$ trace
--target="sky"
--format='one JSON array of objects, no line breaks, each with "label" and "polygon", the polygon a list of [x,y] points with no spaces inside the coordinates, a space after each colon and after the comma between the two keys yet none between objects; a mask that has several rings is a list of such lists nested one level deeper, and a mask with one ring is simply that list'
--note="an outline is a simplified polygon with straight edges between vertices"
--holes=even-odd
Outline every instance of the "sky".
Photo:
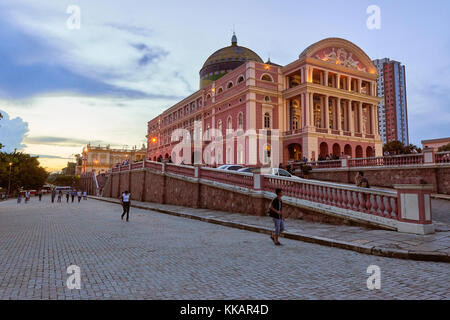
[{"label": "sky", "polygon": [[[5,145],[4,151],[20,150],[40,157],[41,164],[50,171],[60,170],[88,143],[123,147],[142,146],[146,141],[147,122],[164,110],[197,90],[199,86],[199,71],[207,57],[218,49],[229,45],[234,27],[238,38],[238,44],[252,49],[265,60],[270,56],[271,61],[283,65],[293,62],[306,47],[327,37],[341,37],[353,42],[365,51],[372,59],[389,57],[406,65],[409,130],[410,142],[420,146],[422,139],[450,137],[450,19],[450,0],[421,1],[387,0],[306,1],[302,0],[247,0],[219,2],[204,1],[102,0],[0,0],[0,112],[4,116],[0,123],[0,142]],[[366,9],[372,5],[379,5],[381,16],[381,29],[368,29],[366,22],[370,15]],[[80,10],[80,29],[69,28],[73,15],[67,8],[75,4]]]}]

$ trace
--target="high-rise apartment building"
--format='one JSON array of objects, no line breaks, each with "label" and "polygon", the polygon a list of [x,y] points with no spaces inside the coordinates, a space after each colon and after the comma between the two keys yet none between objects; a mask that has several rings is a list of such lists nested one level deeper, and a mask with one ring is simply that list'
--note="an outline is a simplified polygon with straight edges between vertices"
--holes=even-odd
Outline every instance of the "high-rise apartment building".
[{"label": "high-rise apartment building", "polygon": [[384,144],[396,140],[400,141],[406,145],[409,145],[407,109],[406,83],[405,66],[398,62],[386,58],[373,61],[378,71],[378,96],[384,99],[379,103],[379,129],[381,138]]}]

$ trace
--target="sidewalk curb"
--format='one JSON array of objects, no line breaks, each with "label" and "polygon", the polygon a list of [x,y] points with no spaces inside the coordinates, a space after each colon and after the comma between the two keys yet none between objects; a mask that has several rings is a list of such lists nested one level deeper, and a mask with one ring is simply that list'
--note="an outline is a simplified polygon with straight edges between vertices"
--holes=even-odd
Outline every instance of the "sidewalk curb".
[{"label": "sidewalk curb", "polygon": [[[312,236],[304,233],[292,233],[286,232],[279,236],[283,238],[321,245],[342,249],[354,251],[370,255],[409,260],[435,262],[443,262],[450,263],[450,256],[443,253],[435,252],[412,251],[380,247],[376,246],[359,245],[349,242],[316,236]],[[131,204],[131,207],[170,215],[200,221],[248,231],[266,234],[270,235],[273,230],[262,227],[227,221],[211,218],[207,218],[190,214],[179,213],[179,212],[157,208],[150,208],[143,206]],[[90,199],[121,205],[118,202],[107,199],[95,198],[88,196]]]}]

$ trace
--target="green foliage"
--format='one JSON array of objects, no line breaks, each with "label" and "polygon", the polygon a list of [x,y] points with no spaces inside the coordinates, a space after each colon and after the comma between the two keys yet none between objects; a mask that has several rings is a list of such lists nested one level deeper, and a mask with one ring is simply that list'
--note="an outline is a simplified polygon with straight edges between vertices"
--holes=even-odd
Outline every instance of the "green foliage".
[{"label": "green foliage", "polygon": [[412,144],[405,146],[402,142],[398,141],[391,141],[383,146],[383,151],[384,153],[388,153],[390,155],[397,155],[406,154],[421,153],[422,151],[421,149],[416,146]]},{"label": "green foliage", "polygon": [[446,145],[439,148],[438,151],[439,152],[443,152],[450,151],[450,143]]},{"label": "green foliage", "polygon": [[7,189],[8,185],[9,177],[11,182],[11,193],[22,188],[25,189],[39,189],[44,185],[48,175],[45,169],[41,167],[37,157],[33,157],[27,154],[19,152],[7,153],[0,152],[0,187]]},{"label": "green foliage", "polygon": [[52,174],[48,177],[47,182],[49,183],[58,186],[66,186],[77,187],[79,183],[80,179],[80,176],[76,176],[61,174]]}]

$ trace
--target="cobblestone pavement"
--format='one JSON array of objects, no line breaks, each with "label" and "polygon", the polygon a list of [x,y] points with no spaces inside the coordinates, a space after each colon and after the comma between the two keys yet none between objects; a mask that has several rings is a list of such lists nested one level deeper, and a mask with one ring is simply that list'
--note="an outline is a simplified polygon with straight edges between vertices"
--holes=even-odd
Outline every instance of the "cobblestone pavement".
[{"label": "cobblestone pavement", "polygon": [[432,199],[432,208],[433,220],[450,224],[450,200],[438,199]]},{"label": "cobblestone pavement", "polygon": [[[310,222],[299,219],[288,219],[286,235],[291,235],[296,239],[304,240],[308,238],[314,243],[325,242],[334,247],[349,248],[358,252],[366,252],[370,254],[373,250],[380,251],[382,256],[413,259],[412,258],[424,261],[448,261],[450,254],[450,224],[434,221],[438,233],[427,235],[417,235],[385,230],[372,230],[363,227],[327,224]],[[243,214],[225,212],[214,210],[190,208],[172,205],[134,201],[132,206],[137,206],[143,209],[150,209],[202,220],[207,219],[211,222],[226,225],[231,223],[250,231],[255,228],[259,230],[273,230],[273,223],[271,218],[267,216],[255,216]],[[94,197],[104,201],[119,203],[118,199]]]},{"label": "cobblestone pavement", "polygon": [[[132,208],[130,223],[119,220],[121,211],[118,205],[97,201],[91,199],[80,203],[51,203],[46,196],[41,203],[34,199],[26,205],[8,201],[0,203],[0,299],[450,299],[449,270],[447,263],[421,262],[386,258],[296,241],[283,239],[284,246],[276,247],[266,235],[216,225],[162,214],[151,211]],[[73,263],[81,268],[81,290],[68,290],[65,285],[68,275],[65,270]],[[381,269],[381,290],[369,291],[366,286],[368,265],[377,264]]]}]

